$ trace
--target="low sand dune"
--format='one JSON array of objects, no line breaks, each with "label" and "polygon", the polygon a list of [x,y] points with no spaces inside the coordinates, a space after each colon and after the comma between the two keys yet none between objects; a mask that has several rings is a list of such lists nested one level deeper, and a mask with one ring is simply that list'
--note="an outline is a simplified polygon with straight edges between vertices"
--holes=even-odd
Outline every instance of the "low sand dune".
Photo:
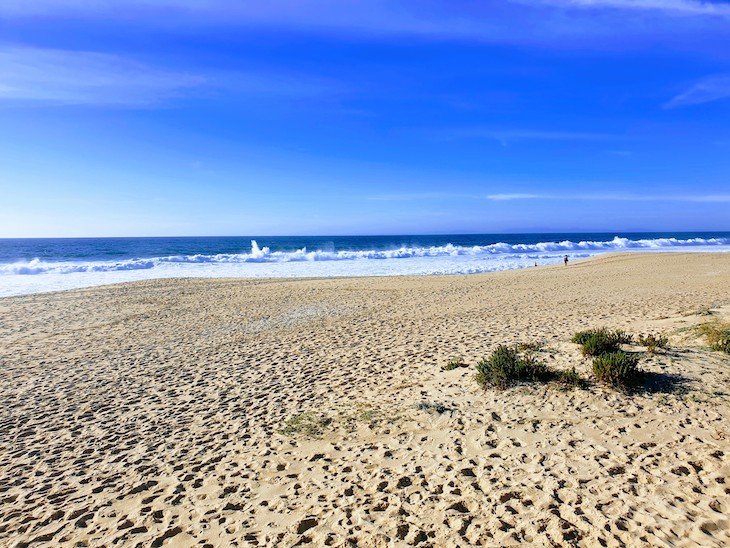
[{"label": "low sand dune", "polygon": [[[163,280],[0,300],[0,545],[107,546],[290,546],[307,543],[336,546],[603,545],[728,546],[730,535],[730,356],[710,351],[691,327],[712,318],[730,318],[730,254],[636,254],[610,256],[564,266],[474,276],[304,280]],[[540,341],[540,357],[557,370],[574,366],[589,379],[589,364],[569,340],[575,330],[596,326],[668,333],[671,350],[643,359],[642,367],[653,374],[644,389],[627,394],[591,383],[586,389],[562,390],[550,385],[524,385],[502,391],[478,388],[472,367],[441,370],[451,356],[462,356],[471,366],[501,343]]]}]

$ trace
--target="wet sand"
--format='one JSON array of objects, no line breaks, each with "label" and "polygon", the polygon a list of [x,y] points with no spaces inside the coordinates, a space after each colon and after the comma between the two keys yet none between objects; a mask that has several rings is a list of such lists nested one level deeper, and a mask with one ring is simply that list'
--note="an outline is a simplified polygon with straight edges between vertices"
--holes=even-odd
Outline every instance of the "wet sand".
[{"label": "wet sand", "polygon": [[[727,546],[730,540],[730,357],[710,350],[691,327],[714,318],[730,320],[730,254],[633,254],[607,256],[570,265],[470,276],[292,280],[161,280],[0,299],[0,545],[97,546],[359,546],[580,545]],[[643,359],[641,366],[651,374],[644,388],[626,394],[591,382],[586,389],[562,390],[552,385],[523,385],[502,391],[480,388],[474,380],[474,364],[501,343],[541,342],[539,356],[555,369],[575,367],[588,381],[590,364],[569,340],[576,330],[599,326],[670,335],[670,350]],[[472,367],[443,371],[440,367],[459,355]]]}]

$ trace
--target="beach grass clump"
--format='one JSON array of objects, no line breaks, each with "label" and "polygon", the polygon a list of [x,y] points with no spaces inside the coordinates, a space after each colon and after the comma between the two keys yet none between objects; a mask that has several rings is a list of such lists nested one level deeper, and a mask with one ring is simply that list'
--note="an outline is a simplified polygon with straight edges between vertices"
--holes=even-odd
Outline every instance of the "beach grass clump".
[{"label": "beach grass clump", "polygon": [[713,350],[720,351],[730,354],[730,322],[723,322],[715,321],[702,324],[698,327],[699,333],[705,336],[710,346]]},{"label": "beach grass clump", "polygon": [[576,388],[581,388],[585,387],[586,383],[585,381],[576,370],[574,366],[572,369],[561,371],[557,376],[556,381],[560,387],[567,389]]},{"label": "beach grass clump", "polygon": [[357,418],[361,421],[365,422],[370,423],[374,422],[382,413],[377,409],[369,408],[361,411]]},{"label": "beach grass clump", "polygon": [[490,356],[479,361],[476,366],[477,372],[476,381],[483,387],[493,387],[503,389],[520,382],[550,381],[551,372],[545,363],[539,360],[529,353],[521,353],[516,346],[500,345]]},{"label": "beach grass clump", "polygon": [[539,351],[543,348],[543,344],[540,342],[535,341],[531,342],[518,343],[516,346],[517,350],[521,352],[535,352]]},{"label": "beach grass clump", "polygon": [[641,379],[641,371],[638,367],[639,357],[638,355],[622,351],[614,351],[616,352],[605,353],[594,358],[592,367],[594,377],[599,381],[617,387],[627,387],[635,384]]},{"label": "beach grass clump", "polygon": [[463,358],[459,357],[452,357],[447,364],[442,366],[442,369],[446,371],[450,371],[455,369],[464,367],[468,367]]},{"label": "beach grass clump", "polygon": [[324,434],[325,430],[334,420],[321,414],[311,411],[295,414],[287,420],[284,425],[278,432],[282,434],[291,436],[299,434],[309,437],[318,437]]},{"label": "beach grass clump", "polygon": [[642,334],[637,337],[637,341],[639,345],[646,347],[647,351],[652,354],[656,353],[658,349],[668,349],[668,337],[661,334],[657,335],[651,334],[646,335],[646,336]]},{"label": "beach grass clump", "polygon": [[599,356],[603,354],[619,351],[621,344],[627,344],[632,342],[633,337],[622,330],[609,330],[605,328],[601,328],[578,332],[572,337],[572,342],[581,345],[581,350],[584,356]]}]

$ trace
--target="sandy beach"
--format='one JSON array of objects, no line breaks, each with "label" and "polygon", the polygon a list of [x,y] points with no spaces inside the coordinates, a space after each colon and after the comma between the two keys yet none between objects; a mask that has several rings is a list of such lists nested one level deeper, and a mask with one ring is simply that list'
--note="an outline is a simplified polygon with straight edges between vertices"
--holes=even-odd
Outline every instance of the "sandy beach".
[{"label": "sandy beach", "polygon": [[[730,535],[730,356],[711,350],[693,327],[715,319],[730,321],[730,253],[615,254],[573,264],[471,276],[275,280],[183,279],[151,281],[0,299],[0,546],[373,546],[568,545],[591,546],[728,546]],[[483,389],[474,381],[474,364],[500,344],[540,342],[539,358],[557,370],[575,368],[590,382],[590,365],[570,339],[577,330],[602,326],[669,335],[669,349],[643,358],[640,366],[651,374],[644,388],[626,393],[592,382],[584,389],[562,389],[551,384],[526,384],[505,390]],[[442,366],[458,355],[470,366],[444,372]]]}]

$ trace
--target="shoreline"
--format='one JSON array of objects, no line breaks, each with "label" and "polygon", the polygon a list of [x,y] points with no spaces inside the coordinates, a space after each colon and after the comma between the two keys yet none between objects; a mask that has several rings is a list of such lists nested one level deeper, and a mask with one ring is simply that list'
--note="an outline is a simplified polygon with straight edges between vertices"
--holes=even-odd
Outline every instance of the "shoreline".
[{"label": "shoreline", "polygon": [[[623,253],[602,255],[570,264],[471,275],[290,279],[195,278],[151,280],[0,299],[0,395],[5,403],[0,454],[0,544],[21,545],[129,544],[182,546],[202,543],[271,546],[358,544],[364,546],[411,545],[624,544],[725,546],[730,540],[727,497],[730,480],[730,357],[709,349],[694,327],[709,321],[730,321],[730,255],[722,253]],[[642,351],[641,366],[654,380],[641,389],[624,393],[593,381],[589,363],[570,340],[575,331],[601,326],[669,336],[669,349],[650,356]],[[474,380],[474,364],[500,344],[539,343],[537,356],[555,370],[577,369],[587,387],[564,391],[550,384],[525,384],[503,390],[480,388]],[[441,369],[453,356],[460,356],[469,367]]]},{"label": "shoreline", "polygon": [[[343,276],[284,277],[250,276],[190,276],[145,278],[137,280],[122,281],[62,289],[52,289],[14,295],[0,295],[0,300],[36,295],[45,295],[116,286],[142,284],[153,282],[166,282],[201,280],[222,281],[255,281],[270,282],[279,281],[283,282],[333,280],[396,279],[410,279],[488,276],[508,272],[517,272],[541,270],[552,268],[565,268],[561,261],[554,264],[544,264],[536,266],[517,267],[500,270],[470,273],[446,273],[365,275]],[[650,251],[643,250],[639,251],[627,251],[600,253],[590,257],[571,259],[568,266],[580,265],[610,258],[621,257],[629,257],[637,255],[666,255],[671,256],[728,254],[730,251]]]}]

